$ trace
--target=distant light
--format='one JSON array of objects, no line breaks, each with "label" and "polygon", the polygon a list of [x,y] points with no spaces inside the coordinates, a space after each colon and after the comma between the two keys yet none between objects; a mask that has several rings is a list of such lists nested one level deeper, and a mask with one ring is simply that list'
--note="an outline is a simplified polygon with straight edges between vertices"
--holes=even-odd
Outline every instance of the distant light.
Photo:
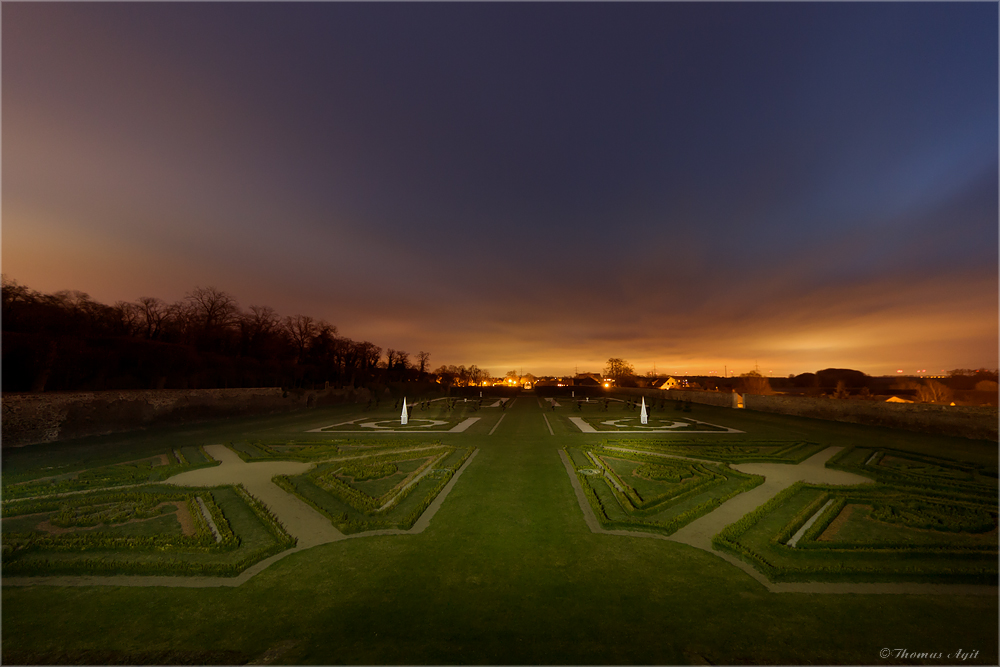
[{"label": "distant light", "polygon": [[608,388],[610,385],[610,383],[606,382],[604,383],[604,387]]},{"label": "distant light", "polygon": [[903,371],[902,370],[898,370],[895,372],[899,373],[903,373]]}]

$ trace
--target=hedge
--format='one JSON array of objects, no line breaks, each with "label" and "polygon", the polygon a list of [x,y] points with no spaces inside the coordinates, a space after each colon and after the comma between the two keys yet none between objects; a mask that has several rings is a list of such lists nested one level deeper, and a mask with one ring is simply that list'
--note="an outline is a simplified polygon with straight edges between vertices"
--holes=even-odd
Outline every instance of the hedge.
[{"label": "hedge", "polygon": [[[586,497],[599,521],[607,529],[636,530],[666,534],[670,534],[699,517],[711,511],[726,501],[763,483],[764,478],[756,475],[748,475],[727,469],[726,474],[714,473],[715,477],[706,479],[707,483],[686,491],[671,500],[676,504],[690,496],[706,491],[705,486],[709,484],[720,484],[726,482],[731,474],[733,478],[745,477],[745,481],[726,494],[708,500],[675,516],[659,521],[642,521],[639,517],[643,514],[642,509],[629,512],[625,509],[631,507],[628,497],[616,489],[613,484],[607,484],[603,477],[599,478],[606,486],[627,516],[636,517],[636,521],[620,520],[612,520],[607,509],[601,501],[592,485],[598,483],[593,476],[586,476],[575,470],[578,479]],[[654,509],[657,514],[665,509],[661,506]]]}]

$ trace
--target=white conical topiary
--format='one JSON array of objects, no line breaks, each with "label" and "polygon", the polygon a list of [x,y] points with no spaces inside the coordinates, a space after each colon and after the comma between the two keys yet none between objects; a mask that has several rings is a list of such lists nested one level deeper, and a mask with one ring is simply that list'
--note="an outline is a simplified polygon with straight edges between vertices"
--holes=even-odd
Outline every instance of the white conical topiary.
[{"label": "white conical topiary", "polygon": [[640,420],[641,424],[646,425],[648,422],[648,416],[645,404],[644,398],[643,396],[640,414]]},{"label": "white conical topiary", "polygon": [[406,400],[404,396],[402,411],[401,416],[401,425],[406,425],[408,422],[408,414]]}]

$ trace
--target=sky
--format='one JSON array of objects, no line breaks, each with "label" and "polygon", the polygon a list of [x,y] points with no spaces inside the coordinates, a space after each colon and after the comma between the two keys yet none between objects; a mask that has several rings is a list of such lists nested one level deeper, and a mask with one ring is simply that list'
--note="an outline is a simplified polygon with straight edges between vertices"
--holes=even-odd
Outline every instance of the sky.
[{"label": "sky", "polygon": [[542,375],[602,370],[609,357],[625,358],[640,372],[687,374],[760,372],[780,376],[831,367],[854,368],[876,375],[998,366],[998,7],[996,3],[99,3],[2,3],[2,269],[6,276],[41,292],[77,289],[106,304],[151,296],[174,302],[199,285],[232,293],[244,310],[254,304],[328,320],[345,336],[412,353],[430,351],[430,365],[475,364],[501,376],[511,368]]}]

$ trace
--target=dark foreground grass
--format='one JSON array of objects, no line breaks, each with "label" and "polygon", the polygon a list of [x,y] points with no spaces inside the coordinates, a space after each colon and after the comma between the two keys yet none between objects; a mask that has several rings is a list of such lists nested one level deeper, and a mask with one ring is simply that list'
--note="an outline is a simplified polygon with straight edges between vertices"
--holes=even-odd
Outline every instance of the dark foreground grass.
[{"label": "dark foreground grass", "polygon": [[[288,647],[279,664],[660,664],[890,664],[877,655],[882,648],[932,652],[980,651],[968,664],[997,664],[997,599],[952,596],[771,594],[740,570],[711,554],[670,541],[592,534],[586,526],[557,450],[566,445],[597,441],[568,431],[548,413],[557,436],[550,436],[535,399],[520,398],[491,437],[482,432],[453,436],[457,445],[481,449],[425,532],[415,535],[358,538],[321,546],[285,558],[238,588],[3,587],[2,662],[230,664],[252,660],[275,646]],[[882,429],[723,410],[702,417],[694,405],[695,417],[749,431],[746,438],[804,440],[834,444],[889,437],[900,448],[913,438],[915,451],[941,452],[996,462],[996,444],[904,435]],[[268,439],[333,422],[317,411],[256,422]],[[223,442],[252,428],[231,422],[199,429],[185,444]]]}]

